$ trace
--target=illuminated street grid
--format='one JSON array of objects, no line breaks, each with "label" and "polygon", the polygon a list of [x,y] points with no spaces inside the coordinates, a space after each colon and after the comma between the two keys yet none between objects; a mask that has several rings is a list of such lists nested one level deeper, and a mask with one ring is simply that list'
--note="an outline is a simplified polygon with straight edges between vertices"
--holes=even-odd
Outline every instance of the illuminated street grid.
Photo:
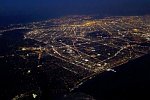
[{"label": "illuminated street grid", "polygon": [[[28,38],[36,40],[46,44],[47,45],[41,48],[41,49],[46,51],[49,54],[59,58],[73,64],[77,65],[77,66],[96,73],[100,72],[103,70],[117,66],[119,64],[125,63],[125,62],[148,53],[150,49],[150,47],[148,46],[143,46],[139,44],[145,43],[150,41],[150,23],[147,24],[145,21],[150,19],[146,19],[146,17],[116,17],[101,19],[95,19],[89,16],[69,16],[71,17],[66,17],[58,19],[55,19],[47,21],[33,25],[35,28],[31,31],[27,33],[26,32],[25,38]],[[73,70],[70,68],[67,69],[69,70],[76,73],[76,70]],[[54,25],[49,25],[49,24],[53,24]]]},{"label": "illuminated street grid", "polygon": [[[44,46],[34,47],[21,47],[21,51],[30,51],[37,52],[39,61],[43,56],[43,51],[47,54],[60,59],[71,64],[76,65],[71,67],[69,66],[61,66],[66,70],[70,71],[71,73],[78,74],[85,77],[82,80],[78,80],[77,84],[80,85],[85,80],[90,78],[95,75],[105,71],[116,71],[111,68],[113,68],[129,61],[130,60],[137,58],[149,53],[150,49],[150,16],[130,16],[122,17],[124,16],[116,17],[109,17],[101,19],[95,18],[92,16],[68,16],[61,18],[38,22],[34,22],[29,24],[24,25],[20,24],[7,27],[7,30],[4,29],[0,31],[1,32],[19,29],[26,29],[31,30],[24,35],[24,39],[32,39],[44,44]],[[27,72],[30,73],[30,71]]]}]

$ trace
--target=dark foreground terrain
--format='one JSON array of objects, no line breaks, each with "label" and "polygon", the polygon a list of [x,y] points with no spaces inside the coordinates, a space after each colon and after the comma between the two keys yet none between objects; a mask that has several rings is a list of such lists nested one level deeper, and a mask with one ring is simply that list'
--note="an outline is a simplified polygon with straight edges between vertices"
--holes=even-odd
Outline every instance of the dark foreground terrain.
[{"label": "dark foreground terrain", "polygon": [[94,79],[90,80],[83,85],[78,89],[76,91],[85,93],[90,95],[94,97],[95,99],[100,100],[134,100],[139,99],[143,100],[150,99],[149,95],[150,95],[149,91],[150,87],[150,54],[149,54],[135,60],[131,61],[126,64],[120,66],[114,69],[118,72],[117,73],[109,72],[105,72],[95,77]]}]

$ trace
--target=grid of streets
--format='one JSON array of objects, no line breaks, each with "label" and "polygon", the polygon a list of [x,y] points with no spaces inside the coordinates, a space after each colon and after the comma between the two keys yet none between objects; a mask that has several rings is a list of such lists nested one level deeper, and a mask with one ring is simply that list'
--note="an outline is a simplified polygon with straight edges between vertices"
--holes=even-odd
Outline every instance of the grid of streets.
[{"label": "grid of streets", "polygon": [[75,15],[77,16],[69,16],[56,19],[51,19],[46,21],[36,22],[24,25],[20,24],[8,27],[8,28],[0,31],[1,32],[9,31],[19,29],[26,29],[31,30],[24,35],[24,39],[32,39],[44,44],[43,46],[35,47],[21,47],[21,51],[30,51],[37,52],[39,61],[43,56],[43,52],[47,54],[74,65],[76,66],[61,66],[66,70],[70,71],[71,73],[76,74],[83,76],[84,77],[76,82],[77,86],[83,83],[83,81],[93,77],[93,76],[106,71],[114,71],[113,68],[129,61],[130,60],[137,58],[149,53],[150,49],[149,42],[150,44],[150,16],[129,16],[123,17],[125,16],[115,17],[109,17],[101,19],[90,16],[81,16]]}]

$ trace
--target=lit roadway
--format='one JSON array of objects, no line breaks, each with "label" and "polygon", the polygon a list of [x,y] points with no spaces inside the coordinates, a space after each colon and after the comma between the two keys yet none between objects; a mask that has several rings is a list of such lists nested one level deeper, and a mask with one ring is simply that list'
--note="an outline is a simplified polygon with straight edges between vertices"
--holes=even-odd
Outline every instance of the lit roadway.
[{"label": "lit roadway", "polygon": [[122,17],[124,16],[116,17],[111,17],[100,19],[95,19],[94,17],[86,16],[70,16],[57,19],[52,19],[47,21],[30,23],[31,24],[13,26],[13,25],[9,28],[0,31],[3,32],[18,29],[28,29],[29,31],[24,35],[25,39],[33,39],[40,42],[46,44],[42,47],[37,48],[35,47],[22,47],[22,51],[28,50],[35,51],[39,51],[39,59],[41,59],[43,51],[50,55],[58,58],[69,63],[76,65],[75,69],[65,67],[63,68],[75,74],[84,74],[80,72],[80,68],[91,72],[91,74],[84,76],[84,78],[75,83],[75,87],[69,89],[72,90],[80,85],[85,81],[104,71],[111,71],[116,72],[112,68],[116,67],[129,61],[130,60],[137,58],[149,53],[150,49],[149,45],[141,45],[142,43],[149,44],[150,42],[150,23],[146,20],[150,20],[150,16],[132,16]]}]

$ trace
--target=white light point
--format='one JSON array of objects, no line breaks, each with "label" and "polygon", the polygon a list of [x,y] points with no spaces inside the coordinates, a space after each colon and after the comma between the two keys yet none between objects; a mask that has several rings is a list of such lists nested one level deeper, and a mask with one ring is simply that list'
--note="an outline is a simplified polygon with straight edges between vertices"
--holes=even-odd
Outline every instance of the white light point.
[{"label": "white light point", "polygon": [[106,71],[109,71],[116,72],[114,69],[106,69]]},{"label": "white light point", "polygon": [[97,56],[101,56],[101,54],[97,54]]},{"label": "white light point", "polygon": [[32,94],[33,98],[35,99],[37,96],[37,94]]},{"label": "white light point", "polygon": [[97,64],[97,66],[103,66],[101,64]]},{"label": "white light point", "polygon": [[29,70],[28,69],[27,74],[30,74],[31,72],[31,70]]},{"label": "white light point", "polygon": [[86,59],[84,60],[87,62],[90,60]]}]

